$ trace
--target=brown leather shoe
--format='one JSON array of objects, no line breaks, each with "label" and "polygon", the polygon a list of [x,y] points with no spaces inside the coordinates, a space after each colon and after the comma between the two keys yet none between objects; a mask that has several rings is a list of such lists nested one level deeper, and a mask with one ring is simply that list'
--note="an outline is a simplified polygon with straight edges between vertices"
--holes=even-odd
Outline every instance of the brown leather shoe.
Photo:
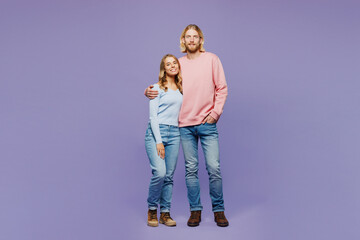
[{"label": "brown leather shoe", "polygon": [[150,210],[149,208],[148,212],[148,216],[147,225],[153,227],[157,227],[159,223],[158,221],[157,214],[157,210]]},{"label": "brown leather shoe", "polygon": [[229,223],[224,214],[224,211],[220,211],[222,212],[214,212],[214,219],[217,224],[217,226],[223,227],[227,227],[229,224]]},{"label": "brown leather shoe", "polygon": [[199,211],[191,211],[191,215],[187,223],[188,226],[193,227],[199,226],[199,224],[201,221],[201,210],[197,210]]},{"label": "brown leather shoe", "polygon": [[175,221],[170,217],[170,213],[168,212],[161,212],[160,215],[160,223],[165,225],[168,226],[176,226],[176,221]]}]

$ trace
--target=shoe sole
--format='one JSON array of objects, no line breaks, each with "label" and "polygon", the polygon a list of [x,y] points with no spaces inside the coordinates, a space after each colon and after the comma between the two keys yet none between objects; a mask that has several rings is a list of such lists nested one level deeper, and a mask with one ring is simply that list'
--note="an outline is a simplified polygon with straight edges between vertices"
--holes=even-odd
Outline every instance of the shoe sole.
[{"label": "shoe sole", "polygon": [[175,227],[176,226],[176,222],[175,224],[166,224],[165,222],[161,222],[160,220],[160,223],[165,225],[169,227]]},{"label": "shoe sole", "polygon": [[200,225],[198,224],[188,224],[190,223],[186,224],[190,227],[196,227]]},{"label": "shoe sole", "polygon": [[200,225],[201,219],[201,217],[199,223],[188,223],[186,224],[190,227],[195,227]]},{"label": "shoe sole", "polygon": [[217,223],[215,219],[214,222],[216,222],[217,225],[217,226],[222,227],[226,227],[230,224],[228,223],[221,224]]},{"label": "shoe sole", "polygon": [[152,227],[156,227],[160,224],[156,223],[147,223],[148,226]]},{"label": "shoe sole", "polygon": [[217,224],[217,226],[222,227],[226,227],[230,225],[228,224]]}]

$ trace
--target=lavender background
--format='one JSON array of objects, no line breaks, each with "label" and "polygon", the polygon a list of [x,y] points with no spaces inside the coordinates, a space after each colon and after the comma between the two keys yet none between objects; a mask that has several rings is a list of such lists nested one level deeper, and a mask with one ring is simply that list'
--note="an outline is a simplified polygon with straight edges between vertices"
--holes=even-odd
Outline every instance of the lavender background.
[{"label": "lavender background", "polygon": [[[123,1],[107,0],[19,1],[1,0],[0,7],[0,240],[147,239],[279,239],[360,239],[360,209],[360,147],[360,93],[360,28],[359,1],[306,0],[302,1],[266,0],[222,1]],[[178,223],[177,228],[150,228],[146,226],[146,205],[147,189],[151,174],[144,147],[144,137],[148,115],[148,102],[142,93],[146,86],[157,81],[160,59],[166,52],[181,56],[178,45],[180,32],[189,23],[197,23],[205,33],[205,49],[217,54],[223,63],[229,87],[229,96],[219,124],[222,167],[226,213],[230,223],[229,228],[219,228],[214,224],[208,193],[208,181],[202,156],[200,162],[200,176],[204,209],[202,226],[188,229],[186,223],[189,213],[184,176],[184,164],[181,150],[174,185],[172,216]]]}]

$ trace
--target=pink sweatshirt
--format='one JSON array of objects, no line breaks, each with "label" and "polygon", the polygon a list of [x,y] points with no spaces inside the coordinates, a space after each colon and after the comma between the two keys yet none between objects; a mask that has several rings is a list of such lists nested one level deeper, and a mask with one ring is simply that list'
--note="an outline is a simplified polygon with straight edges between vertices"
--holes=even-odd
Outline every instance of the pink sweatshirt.
[{"label": "pink sweatshirt", "polygon": [[181,67],[183,82],[183,101],[179,117],[179,127],[199,125],[209,113],[214,119],[218,120],[223,111],[223,109],[227,95],[227,86],[222,65],[219,58],[215,54],[208,52],[203,52],[198,58],[190,60],[185,55],[179,59]]}]

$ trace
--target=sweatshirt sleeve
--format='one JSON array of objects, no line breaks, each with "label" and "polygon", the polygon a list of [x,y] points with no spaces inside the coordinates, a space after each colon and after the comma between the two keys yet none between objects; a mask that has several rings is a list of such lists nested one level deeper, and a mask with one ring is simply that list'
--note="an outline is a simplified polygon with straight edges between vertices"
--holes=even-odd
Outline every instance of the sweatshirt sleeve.
[{"label": "sweatshirt sleeve", "polygon": [[158,113],[160,98],[160,90],[158,86],[159,85],[154,85],[154,90],[158,90],[159,91],[159,95],[155,98],[149,101],[149,108],[150,122],[151,128],[155,138],[156,142],[156,144],[162,143],[161,135],[160,133],[158,117]]},{"label": "sweatshirt sleeve", "polygon": [[228,93],[227,85],[224,72],[223,67],[219,58],[217,56],[213,61],[213,78],[215,86],[215,102],[213,110],[210,113],[210,117],[211,115],[214,119],[218,120],[223,111],[223,109]]}]

